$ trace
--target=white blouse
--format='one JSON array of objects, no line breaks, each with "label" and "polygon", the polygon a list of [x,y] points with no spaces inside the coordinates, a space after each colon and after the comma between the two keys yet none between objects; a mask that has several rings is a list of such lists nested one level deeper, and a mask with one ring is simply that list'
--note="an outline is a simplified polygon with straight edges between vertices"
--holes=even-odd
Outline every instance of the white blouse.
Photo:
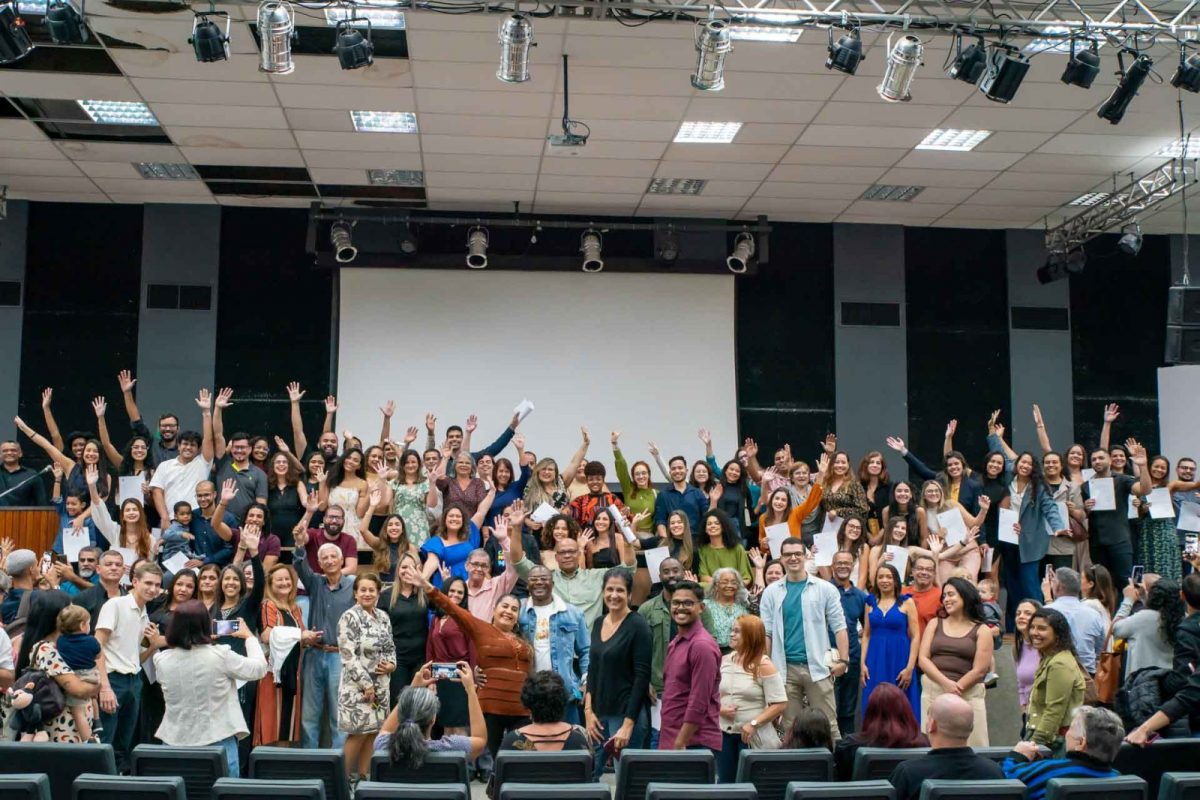
[{"label": "white blouse", "polygon": [[242,738],[249,734],[237,695],[238,683],[262,679],[267,672],[268,665],[257,637],[253,636],[245,640],[247,656],[236,654],[228,645],[200,645],[189,650],[171,649],[154,653],[154,668],[165,699],[165,716],[156,734],[166,745],[199,746],[214,744],[232,736]]}]

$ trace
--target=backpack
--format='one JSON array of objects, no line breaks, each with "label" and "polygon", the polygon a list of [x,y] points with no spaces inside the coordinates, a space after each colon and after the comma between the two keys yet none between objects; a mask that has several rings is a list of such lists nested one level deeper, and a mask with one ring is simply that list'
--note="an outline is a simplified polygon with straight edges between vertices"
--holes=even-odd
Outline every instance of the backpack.
[{"label": "backpack", "polygon": [[13,712],[9,721],[9,726],[20,733],[35,733],[56,717],[62,713],[66,706],[65,695],[55,680],[42,670],[28,670],[17,679],[11,690]]}]

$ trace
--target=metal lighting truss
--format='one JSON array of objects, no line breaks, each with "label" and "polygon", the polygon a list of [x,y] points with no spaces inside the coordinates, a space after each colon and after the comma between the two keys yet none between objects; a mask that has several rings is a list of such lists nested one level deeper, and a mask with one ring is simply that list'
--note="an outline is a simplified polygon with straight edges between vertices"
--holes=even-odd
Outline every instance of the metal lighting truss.
[{"label": "metal lighting truss", "polygon": [[1196,162],[1175,158],[1112,192],[1108,198],[1065,220],[1060,224],[1045,231],[1045,246],[1050,253],[1065,253],[1080,247],[1088,241],[1106,232],[1145,216],[1146,212],[1168,201],[1197,180]]}]

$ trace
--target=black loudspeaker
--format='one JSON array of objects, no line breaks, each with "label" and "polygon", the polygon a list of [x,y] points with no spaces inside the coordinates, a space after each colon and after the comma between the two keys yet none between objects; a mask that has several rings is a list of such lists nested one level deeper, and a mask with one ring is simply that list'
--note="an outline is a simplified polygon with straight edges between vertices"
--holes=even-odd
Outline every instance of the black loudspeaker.
[{"label": "black loudspeaker", "polygon": [[1172,364],[1200,364],[1200,286],[1172,286],[1169,290],[1168,299],[1167,328],[1165,362]]}]

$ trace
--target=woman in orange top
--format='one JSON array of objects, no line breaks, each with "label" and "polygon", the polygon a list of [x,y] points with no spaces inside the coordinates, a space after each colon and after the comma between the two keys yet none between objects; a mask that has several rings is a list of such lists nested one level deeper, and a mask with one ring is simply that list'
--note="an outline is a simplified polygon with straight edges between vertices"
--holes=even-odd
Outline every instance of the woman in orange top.
[{"label": "woman in orange top", "polygon": [[[829,462],[828,454],[822,454],[817,463],[818,470],[811,488],[804,501],[787,510],[791,502],[791,496],[786,488],[777,489],[770,494],[766,509],[759,517],[758,523],[759,535],[759,546],[763,553],[769,553],[769,548],[766,527],[786,521],[792,537],[803,538],[801,526],[804,520],[821,502],[823,495],[822,481]],[[806,546],[811,546],[811,540],[805,540]]]},{"label": "woman in orange top", "polygon": [[456,622],[474,645],[477,655],[477,666],[486,674],[486,683],[478,692],[487,727],[489,749],[494,758],[506,733],[529,723],[529,711],[521,704],[521,690],[531,670],[533,659],[533,648],[519,633],[520,600],[511,594],[501,596],[494,609],[491,624],[479,619],[438,590],[406,561],[402,565],[403,579],[421,585],[432,604]]}]

